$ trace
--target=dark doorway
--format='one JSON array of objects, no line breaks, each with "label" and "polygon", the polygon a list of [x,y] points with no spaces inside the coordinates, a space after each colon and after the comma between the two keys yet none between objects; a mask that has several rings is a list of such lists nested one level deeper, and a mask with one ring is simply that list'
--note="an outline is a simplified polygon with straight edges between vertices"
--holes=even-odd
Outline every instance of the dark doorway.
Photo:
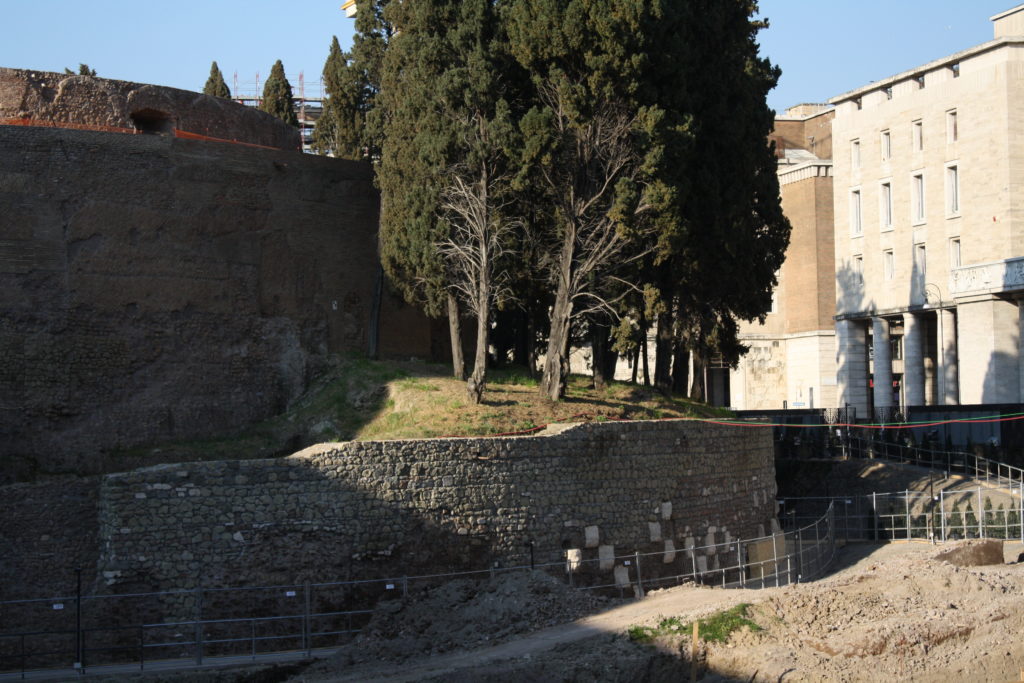
[{"label": "dark doorway", "polygon": [[162,135],[172,135],[174,131],[174,126],[169,114],[161,111],[147,108],[136,111],[131,114],[131,119],[136,129],[142,133]]}]

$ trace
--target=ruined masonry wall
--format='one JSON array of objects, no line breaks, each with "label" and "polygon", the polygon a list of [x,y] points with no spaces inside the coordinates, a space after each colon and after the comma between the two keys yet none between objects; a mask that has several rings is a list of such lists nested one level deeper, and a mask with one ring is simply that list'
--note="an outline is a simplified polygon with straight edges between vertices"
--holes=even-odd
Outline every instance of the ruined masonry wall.
[{"label": "ruined masonry wall", "polygon": [[423,573],[529,562],[528,541],[534,542],[537,562],[560,561],[568,549],[579,549],[584,560],[598,557],[598,545],[613,546],[616,553],[661,551],[669,541],[676,548],[757,536],[770,532],[776,490],[770,431],[675,421],[580,424],[544,436],[321,444],[284,459],[176,464],[105,476],[101,490],[100,537],[102,550],[98,570],[111,591],[181,587],[280,583]]}]

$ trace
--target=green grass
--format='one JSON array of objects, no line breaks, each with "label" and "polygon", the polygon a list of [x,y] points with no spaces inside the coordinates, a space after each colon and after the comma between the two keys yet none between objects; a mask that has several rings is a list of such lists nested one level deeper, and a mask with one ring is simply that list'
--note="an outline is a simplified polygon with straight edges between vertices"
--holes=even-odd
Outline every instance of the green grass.
[{"label": "green grass", "polygon": [[[707,618],[698,620],[699,637],[706,642],[726,643],[732,633],[746,626],[752,631],[762,631],[761,627],[748,618],[749,603],[741,603],[735,607],[715,613]],[[677,617],[670,617],[661,620],[656,627],[632,626],[626,631],[630,640],[640,643],[650,643],[659,637],[686,635],[692,634],[693,622],[684,623]]]}]

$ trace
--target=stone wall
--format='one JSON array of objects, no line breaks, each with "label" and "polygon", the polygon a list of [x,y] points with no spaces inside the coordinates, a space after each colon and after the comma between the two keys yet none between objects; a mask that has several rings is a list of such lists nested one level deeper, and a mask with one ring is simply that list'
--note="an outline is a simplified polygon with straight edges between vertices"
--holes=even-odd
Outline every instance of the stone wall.
[{"label": "stone wall", "polygon": [[[0,381],[0,481],[39,473],[111,471],[102,461],[110,451],[167,440],[199,438],[235,429],[276,413],[303,390],[327,352],[367,351],[379,273],[376,240],[378,201],[368,164],[228,144],[150,136],[0,125]],[[430,357],[430,322],[386,293],[381,305],[380,350],[387,355]]]},{"label": "stone wall", "polygon": [[174,88],[84,76],[16,69],[0,68],[0,120],[28,118],[37,123],[81,125],[136,130],[143,132],[169,135],[179,130],[211,137],[290,150],[300,150],[300,137],[297,129],[270,115],[229,100]]},{"label": "stone wall", "polygon": [[579,549],[584,560],[597,558],[601,546],[612,546],[615,554],[656,551],[765,535],[775,515],[775,486],[771,431],[676,421],[579,424],[542,436],[323,444],[282,459],[167,465],[104,477],[101,494],[99,575],[114,592],[231,585],[290,583],[427,573],[528,563],[531,540],[537,562],[562,562],[568,549]]}]

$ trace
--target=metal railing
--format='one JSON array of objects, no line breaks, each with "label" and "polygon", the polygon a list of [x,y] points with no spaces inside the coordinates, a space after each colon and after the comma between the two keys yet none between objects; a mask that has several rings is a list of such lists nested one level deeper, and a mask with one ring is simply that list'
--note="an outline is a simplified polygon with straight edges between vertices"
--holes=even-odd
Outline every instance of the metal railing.
[{"label": "metal railing", "polygon": [[[647,590],[690,583],[709,586],[759,588],[807,581],[822,576],[836,553],[835,514],[830,506],[819,517],[799,526],[757,539],[726,538],[721,542],[675,549],[668,543],[663,551],[582,558],[568,553],[564,561],[484,570],[338,582],[228,588],[202,588],[145,593],[61,597],[0,602],[0,623],[39,623],[45,627],[26,632],[0,633],[0,671],[23,677],[31,671],[73,663],[74,669],[130,663],[143,670],[156,659],[198,666],[211,657],[247,657],[253,660],[271,653],[299,651],[309,656],[314,649],[337,647],[366,624],[378,603],[457,579],[485,581],[510,572],[542,571],[561,578],[576,589],[626,597],[642,597]],[[194,614],[191,618],[150,620],[153,614]]]}]

